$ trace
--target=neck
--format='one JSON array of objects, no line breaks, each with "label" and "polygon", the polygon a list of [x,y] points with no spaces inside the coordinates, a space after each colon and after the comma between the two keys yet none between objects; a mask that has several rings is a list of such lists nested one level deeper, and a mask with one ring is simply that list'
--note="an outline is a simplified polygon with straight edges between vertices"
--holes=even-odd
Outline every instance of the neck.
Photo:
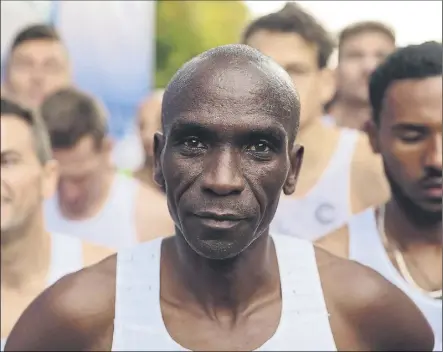
[{"label": "neck", "polygon": [[410,246],[423,244],[426,245],[433,245],[442,246],[442,222],[427,224],[422,223],[420,224],[412,220],[410,214],[409,216],[395,199],[391,199],[386,205],[385,218],[386,234],[393,239],[399,245],[401,249],[406,249]]},{"label": "neck", "polygon": [[359,129],[363,129],[364,125],[371,117],[371,110],[369,105],[360,103],[354,103],[338,99],[331,107],[329,112],[336,122],[338,126],[343,126],[351,128]]},{"label": "neck", "polygon": [[50,255],[50,235],[45,229],[43,218],[42,210],[40,209],[29,222],[20,228],[5,232],[2,232],[1,255],[1,283],[2,287],[8,287],[17,289],[29,284],[34,275],[47,269]]},{"label": "neck", "polygon": [[252,309],[276,292],[280,294],[280,284],[276,259],[271,239],[267,234],[263,234],[247,249],[235,258],[223,260],[209,260],[200,256],[193,251],[181,236],[177,236],[176,245],[177,270],[176,276],[182,291],[187,293],[185,300],[203,310],[205,314],[215,320],[228,319],[235,322],[240,315]]},{"label": "neck", "polygon": [[319,117],[303,125],[300,129],[296,139],[297,143],[305,147],[304,154],[304,166],[311,162],[315,162],[326,153],[330,153],[330,144],[336,142],[336,138],[340,131],[337,127],[325,125]]}]

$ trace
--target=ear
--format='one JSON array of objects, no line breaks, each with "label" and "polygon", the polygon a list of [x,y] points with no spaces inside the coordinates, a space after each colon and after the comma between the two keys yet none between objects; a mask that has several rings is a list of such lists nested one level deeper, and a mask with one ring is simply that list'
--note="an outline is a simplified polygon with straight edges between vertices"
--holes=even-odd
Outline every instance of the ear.
[{"label": "ear", "polygon": [[162,160],[161,156],[165,145],[165,139],[164,135],[160,132],[155,132],[154,137],[154,180],[162,190],[164,193],[166,190],[165,182],[162,168]]},{"label": "ear", "polygon": [[283,191],[285,195],[291,195],[295,190],[299,174],[302,164],[304,152],[304,147],[300,145],[296,144],[293,148],[290,154],[290,169],[283,187]]},{"label": "ear", "polygon": [[321,102],[324,105],[332,100],[336,92],[336,75],[334,70],[327,68],[325,68],[320,71],[320,81],[319,79],[320,84],[319,91]]},{"label": "ear", "polygon": [[51,198],[55,193],[58,185],[59,177],[59,165],[56,160],[52,159],[47,162],[43,167],[42,194],[44,199]]},{"label": "ear", "polygon": [[365,123],[364,130],[367,133],[371,147],[374,153],[376,154],[380,153],[379,134],[379,128],[376,124],[371,118],[370,120],[369,120]]}]

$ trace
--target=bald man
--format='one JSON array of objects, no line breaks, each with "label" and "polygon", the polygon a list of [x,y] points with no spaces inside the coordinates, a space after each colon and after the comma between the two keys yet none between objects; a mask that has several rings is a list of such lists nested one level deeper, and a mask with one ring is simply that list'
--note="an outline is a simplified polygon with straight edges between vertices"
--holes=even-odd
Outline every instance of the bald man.
[{"label": "bald man", "polygon": [[144,153],[144,162],[141,168],[135,171],[133,176],[151,188],[158,190],[160,189],[153,179],[153,159],[154,161],[153,151],[154,135],[156,131],[161,131],[161,106],[164,89],[156,90],[156,91],[145,99],[140,106],[138,112],[138,125],[140,138],[142,142]]},{"label": "bald man", "polygon": [[275,213],[282,189],[286,195],[294,192],[303,157],[303,147],[294,143],[299,123],[300,105],[298,94],[286,72],[268,57],[245,45],[227,45],[207,51],[184,65],[171,80],[164,95],[162,118],[163,132],[155,135],[155,179],[166,191],[170,211],[176,226],[176,236],[144,243],[123,251],[92,267],[62,279],[31,304],[14,329],[6,347],[7,351],[30,350],[137,351],[160,350],[166,351],[193,350],[247,351],[342,350],[364,351],[371,350],[432,350],[433,334],[425,319],[416,307],[401,291],[370,269],[350,261],[341,259],[313,246],[310,242],[286,236],[269,236],[269,225]]}]

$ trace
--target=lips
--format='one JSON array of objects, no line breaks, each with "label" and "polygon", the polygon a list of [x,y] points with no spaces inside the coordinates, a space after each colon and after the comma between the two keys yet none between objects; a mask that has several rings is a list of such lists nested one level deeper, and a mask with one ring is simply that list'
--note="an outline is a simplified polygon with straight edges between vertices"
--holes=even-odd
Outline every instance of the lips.
[{"label": "lips", "polygon": [[216,229],[229,229],[234,227],[247,217],[236,214],[206,211],[204,212],[198,212],[194,215],[199,218],[202,223],[203,224],[208,227]]},{"label": "lips", "polygon": [[430,178],[425,180],[421,185],[424,190],[424,192],[428,197],[433,198],[439,198],[443,197],[442,178]]}]

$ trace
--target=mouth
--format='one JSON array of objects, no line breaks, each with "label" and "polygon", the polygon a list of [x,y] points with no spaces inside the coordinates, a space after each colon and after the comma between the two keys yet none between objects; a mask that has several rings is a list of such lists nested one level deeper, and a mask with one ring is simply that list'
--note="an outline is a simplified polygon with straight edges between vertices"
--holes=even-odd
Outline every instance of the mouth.
[{"label": "mouth", "polygon": [[423,181],[422,187],[426,196],[430,198],[442,198],[443,194],[442,179],[440,178],[436,178],[434,179],[430,179],[424,182]]},{"label": "mouth", "polygon": [[203,212],[200,212],[193,215],[197,216],[200,219],[201,223],[208,227],[215,229],[229,229],[234,227],[238,225],[241,221],[245,219],[245,217],[230,213]]}]

